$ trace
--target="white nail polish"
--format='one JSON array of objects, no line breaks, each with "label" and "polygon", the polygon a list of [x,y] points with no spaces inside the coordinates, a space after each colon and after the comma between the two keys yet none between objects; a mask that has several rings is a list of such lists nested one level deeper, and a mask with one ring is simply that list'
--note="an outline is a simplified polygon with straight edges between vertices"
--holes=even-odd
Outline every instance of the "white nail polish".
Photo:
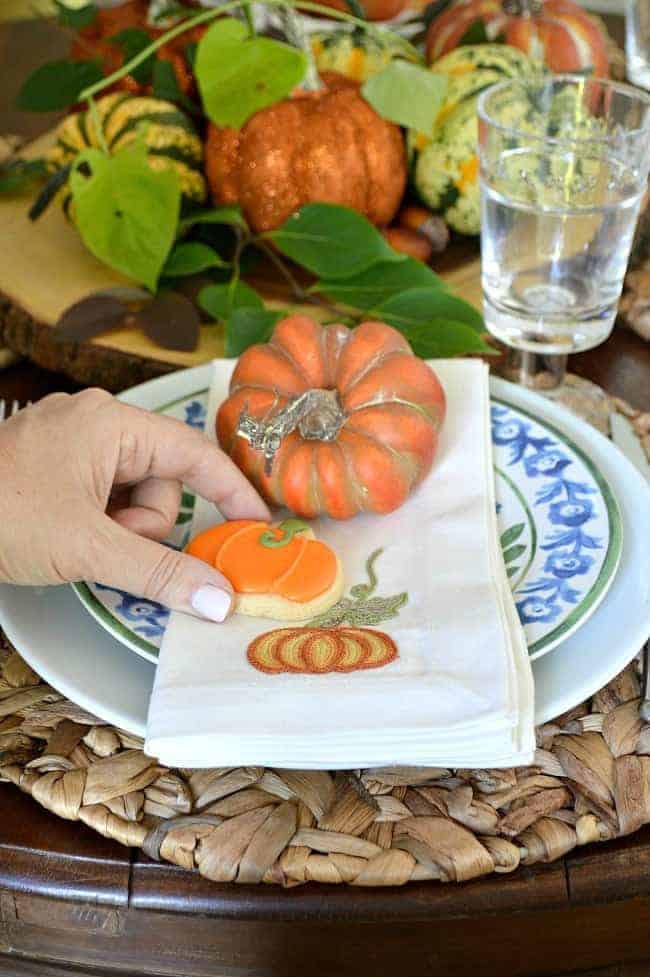
[{"label": "white nail polish", "polygon": [[191,597],[192,608],[199,614],[208,619],[219,623],[223,622],[229,614],[232,603],[232,595],[225,590],[213,585],[203,585]]}]

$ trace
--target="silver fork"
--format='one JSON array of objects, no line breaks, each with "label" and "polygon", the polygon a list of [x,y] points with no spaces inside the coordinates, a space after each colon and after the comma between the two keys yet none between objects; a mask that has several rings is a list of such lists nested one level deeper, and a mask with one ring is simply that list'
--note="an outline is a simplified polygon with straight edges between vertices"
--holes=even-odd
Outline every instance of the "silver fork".
[{"label": "silver fork", "polygon": [[3,399],[0,399],[0,422],[8,419],[18,413],[21,408],[19,401],[14,399],[9,409],[7,402]]}]

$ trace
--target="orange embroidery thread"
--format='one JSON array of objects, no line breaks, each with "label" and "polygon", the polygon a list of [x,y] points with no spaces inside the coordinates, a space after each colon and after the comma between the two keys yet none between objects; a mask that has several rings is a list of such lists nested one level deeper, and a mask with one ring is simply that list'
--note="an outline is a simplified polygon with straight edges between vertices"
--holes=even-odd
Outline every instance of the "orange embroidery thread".
[{"label": "orange embroidery thread", "polygon": [[396,644],[386,633],[365,628],[350,627],[333,629],[301,627],[279,629],[262,634],[252,641],[247,650],[247,659],[254,668],[267,674],[293,673],[312,674],[324,674],[334,672],[347,673],[358,670],[383,667],[398,658],[398,650]]}]

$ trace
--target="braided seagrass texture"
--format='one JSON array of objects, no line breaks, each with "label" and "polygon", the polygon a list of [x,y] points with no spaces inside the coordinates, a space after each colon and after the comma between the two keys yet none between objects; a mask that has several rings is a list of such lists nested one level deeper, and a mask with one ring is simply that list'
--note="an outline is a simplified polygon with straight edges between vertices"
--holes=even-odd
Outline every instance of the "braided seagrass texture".
[{"label": "braided seagrass texture", "polygon": [[414,880],[462,881],[562,857],[578,845],[628,835],[650,820],[650,726],[638,720],[639,682],[634,663],[589,701],[539,729],[535,766],[516,770],[452,770],[432,768],[387,768],[337,773],[277,770],[259,767],[205,770],[168,770],[143,753],[142,741],[91,716],[47,686],[0,636],[0,781],[11,782],[61,818],[82,821],[101,834],[219,882],[297,884],[307,881],[361,885],[401,885]]}]

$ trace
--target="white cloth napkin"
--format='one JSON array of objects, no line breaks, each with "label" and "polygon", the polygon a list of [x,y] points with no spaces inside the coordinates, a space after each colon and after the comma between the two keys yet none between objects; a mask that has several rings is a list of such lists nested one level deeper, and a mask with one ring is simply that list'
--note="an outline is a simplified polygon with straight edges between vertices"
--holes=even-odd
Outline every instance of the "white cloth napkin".
[{"label": "white cloth napkin", "polygon": [[[149,711],[146,750],[168,765],[193,767],[259,765],[293,768],[340,769],[395,764],[476,767],[495,767],[530,763],[534,752],[532,675],[523,632],[519,623],[501,557],[496,520],[490,432],[488,370],[481,361],[432,361],[447,395],[447,415],[432,471],[403,507],[388,516],[363,515],[344,522],[322,519],[312,524],[317,536],[336,549],[343,563],[346,595],[352,585],[366,582],[366,559],[378,546],[384,549],[376,564],[378,597],[408,592],[408,602],[394,618],[375,625],[395,640],[400,657],[379,669],[318,675],[262,673],[247,662],[246,649],[254,637],[286,624],[236,615],[221,626],[173,612],[163,640]],[[206,430],[213,431],[215,411],[226,396],[233,363],[215,361]],[[196,533],[220,520],[214,507],[197,498],[192,531]]]}]

